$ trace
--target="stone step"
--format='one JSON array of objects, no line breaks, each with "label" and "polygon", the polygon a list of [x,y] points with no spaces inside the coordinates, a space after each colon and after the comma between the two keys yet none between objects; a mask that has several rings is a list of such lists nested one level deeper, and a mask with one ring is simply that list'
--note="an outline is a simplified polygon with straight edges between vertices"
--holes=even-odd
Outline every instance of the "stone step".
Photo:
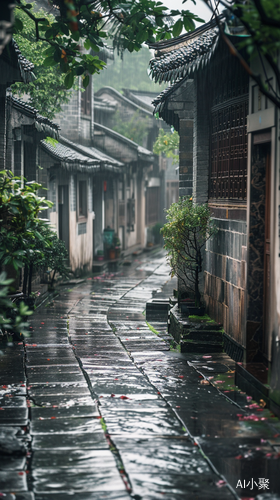
[{"label": "stone step", "polygon": [[108,270],[108,266],[106,261],[104,260],[102,261],[93,261],[92,268],[92,272],[95,273],[103,273],[107,271]]},{"label": "stone step", "polygon": [[187,332],[183,331],[182,336],[182,340],[195,340],[196,342],[205,341],[219,341],[223,342],[223,335],[221,331],[202,330],[200,331],[195,330],[191,330]]},{"label": "stone step", "polygon": [[183,353],[200,353],[219,352],[223,352],[223,343],[221,342],[217,342],[211,341],[213,342],[202,341],[198,342],[182,340],[180,343],[180,351]]},{"label": "stone step", "polygon": [[193,322],[189,322],[191,323],[190,327],[191,325],[192,330],[196,330],[201,331],[201,330],[214,331],[218,331],[222,329],[222,324],[220,323],[210,322],[212,323],[202,323],[194,324]]},{"label": "stone step", "polygon": [[166,321],[168,320],[168,315],[170,307],[169,300],[170,299],[157,299],[153,298],[155,299],[150,299],[146,304],[146,320],[149,321],[151,320]]},{"label": "stone step", "polygon": [[163,322],[167,324],[168,318],[168,313],[163,311],[159,313],[157,313],[153,311],[149,312],[146,312],[146,320],[149,322],[154,321],[162,323]]},{"label": "stone step", "polygon": [[154,298],[147,301],[146,306],[148,308],[156,308],[154,307],[161,308],[169,308],[169,299],[166,299]]}]

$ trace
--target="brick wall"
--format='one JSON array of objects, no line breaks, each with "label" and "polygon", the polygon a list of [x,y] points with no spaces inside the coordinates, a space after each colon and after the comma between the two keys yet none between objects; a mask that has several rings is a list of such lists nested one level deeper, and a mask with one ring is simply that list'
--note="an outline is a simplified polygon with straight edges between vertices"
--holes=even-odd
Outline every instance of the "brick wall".
[{"label": "brick wall", "polygon": [[206,304],[208,314],[217,321],[222,323],[226,333],[242,346],[245,332],[245,299],[246,279],[245,268],[247,256],[246,240],[247,236],[246,222],[242,221],[214,219],[219,229],[217,235],[207,242],[205,256],[205,278],[204,297]]},{"label": "brick wall", "polygon": [[180,152],[179,161],[179,196],[181,197],[186,196],[191,197],[193,188],[193,120],[189,119],[181,119],[180,122],[180,127],[179,131],[180,137],[180,144],[179,148]]},{"label": "brick wall", "polygon": [[80,91],[73,91],[70,101],[62,106],[62,112],[55,117],[54,122],[59,124],[61,128],[61,135],[75,142],[79,141],[80,137]]}]

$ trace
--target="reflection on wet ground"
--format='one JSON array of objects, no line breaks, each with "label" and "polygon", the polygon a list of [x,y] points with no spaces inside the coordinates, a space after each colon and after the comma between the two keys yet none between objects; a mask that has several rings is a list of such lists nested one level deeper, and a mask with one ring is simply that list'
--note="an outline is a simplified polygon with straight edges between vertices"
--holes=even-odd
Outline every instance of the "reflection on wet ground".
[{"label": "reflection on wet ground", "polygon": [[[139,258],[118,273],[91,278],[77,287],[62,291],[57,299],[37,310],[32,319],[29,338],[25,342],[1,346],[0,367],[1,379],[0,400],[0,494],[7,500],[63,500],[74,498],[80,500],[123,500],[131,498],[135,500],[186,500],[268,499],[277,500],[280,487],[280,424],[268,410],[259,406],[234,386],[234,362],[223,353],[210,355],[182,354],[170,349],[165,323],[152,323],[156,333],[149,328],[143,314],[146,302],[156,294],[170,296],[173,287],[163,253]],[[260,477],[270,489],[261,486]]]}]

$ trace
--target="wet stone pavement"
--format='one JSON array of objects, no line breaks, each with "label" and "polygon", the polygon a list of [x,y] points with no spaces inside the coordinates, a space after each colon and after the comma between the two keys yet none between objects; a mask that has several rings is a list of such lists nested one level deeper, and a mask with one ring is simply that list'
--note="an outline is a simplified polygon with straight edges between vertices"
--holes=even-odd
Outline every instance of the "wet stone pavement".
[{"label": "wet stone pavement", "polygon": [[146,302],[153,296],[170,296],[172,288],[163,252],[140,256],[117,273],[88,279],[77,287],[62,290],[59,296],[49,304],[38,309],[32,318],[29,338],[23,343],[1,344],[0,370],[0,498],[7,500],[124,500],[129,499],[142,500],[213,500],[241,499],[276,500],[280,491],[280,423],[272,414],[234,386],[234,362],[223,353],[207,355],[182,354],[171,348],[165,323],[152,323],[156,333],[149,328],[143,314]]}]

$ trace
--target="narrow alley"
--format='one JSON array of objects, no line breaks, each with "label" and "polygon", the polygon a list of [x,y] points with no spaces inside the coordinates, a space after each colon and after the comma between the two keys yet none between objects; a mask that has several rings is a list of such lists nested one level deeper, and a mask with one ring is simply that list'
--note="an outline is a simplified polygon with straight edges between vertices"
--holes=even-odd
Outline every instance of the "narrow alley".
[{"label": "narrow alley", "polygon": [[169,297],[176,282],[171,281],[163,250],[135,257],[129,266],[123,266],[119,272],[90,278],[71,289],[62,289],[58,297],[37,309],[31,319],[30,336],[23,343],[1,344],[0,371],[1,382],[0,393],[0,497],[6,500],[103,500],[155,500],[159,499],[222,500],[238,498],[279,499],[280,483],[280,424],[270,411],[257,405],[234,385],[234,362],[225,354],[182,354],[172,347],[165,322],[147,324],[145,317],[146,302],[154,295]]}]

